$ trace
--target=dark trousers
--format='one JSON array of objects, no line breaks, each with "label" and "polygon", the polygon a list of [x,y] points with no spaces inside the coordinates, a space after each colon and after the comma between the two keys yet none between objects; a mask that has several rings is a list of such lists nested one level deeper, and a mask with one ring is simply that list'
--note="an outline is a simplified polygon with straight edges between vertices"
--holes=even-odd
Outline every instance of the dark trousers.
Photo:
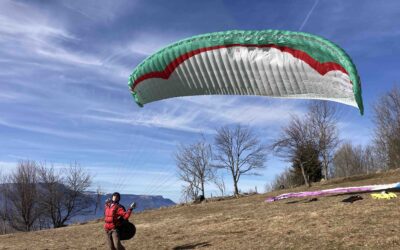
[{"label": "dark trousers", "polygon": [[123,247],[119,238],[118,232],[114,229],[115,230],[106,231],[106,235],[107,241],[109,248],[109,249],[114,250],[125,250],[125,248]]}]

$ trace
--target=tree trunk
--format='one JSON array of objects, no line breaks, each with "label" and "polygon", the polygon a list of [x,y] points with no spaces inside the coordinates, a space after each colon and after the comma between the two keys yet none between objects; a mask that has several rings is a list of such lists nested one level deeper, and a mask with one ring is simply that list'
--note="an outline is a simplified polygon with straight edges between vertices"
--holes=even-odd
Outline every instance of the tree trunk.
[{"label": "tree trunk", "polygon": [[303,164],[304,163],[300,162],[300,166],[304,180],[307,187],[310,187],[310,185],[307,177],[305,173],[304,166],[303,168]]},{"label": "tree trunk", "polygon": [[323,172],[325,180],[328,180],[328,158],[326,154],[324,154],[323,161],[323,166],[324,174]]},{"label": "tree trunk", "polygon": [[204,181],[201,181],[201,187],[202,195],[205,199],[205,194]]},{"label": "tree trunk", "polygon": [[233,175],[234,190],[234,194],[237,198],[239,194],[236,178],[235,175]]}]

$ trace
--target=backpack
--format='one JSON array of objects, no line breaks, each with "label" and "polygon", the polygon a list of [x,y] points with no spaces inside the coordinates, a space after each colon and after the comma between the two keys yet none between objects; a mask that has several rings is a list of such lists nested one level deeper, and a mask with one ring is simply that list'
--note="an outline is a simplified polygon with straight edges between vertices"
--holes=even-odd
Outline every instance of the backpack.
[{"label": "backpack", "polygon": [[[125,218],[120,217],[116,220],[118,220],[116,224],[116,229],[118,233],[120,240],[127,240],[131,239],[135,236],[136,230],[136,229],[135,225],[128,220],[123,219]],[[120,204],[116,205],[113,211],[113,218],[119,206],[123,208],[125,212],[125,208],[121,205]]]}]

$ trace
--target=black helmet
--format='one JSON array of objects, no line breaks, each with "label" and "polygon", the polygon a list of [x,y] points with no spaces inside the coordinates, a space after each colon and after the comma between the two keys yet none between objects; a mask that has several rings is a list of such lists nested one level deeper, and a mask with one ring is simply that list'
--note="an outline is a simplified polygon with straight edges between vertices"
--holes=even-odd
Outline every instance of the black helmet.
[{"label": "black helmet", "polygon": [[117,200],[116,198],[116,202],[119,202],[120,200],[120,193],[116,192],[115,192],[111,195],[113,196],[111,197],[116,196]]}]

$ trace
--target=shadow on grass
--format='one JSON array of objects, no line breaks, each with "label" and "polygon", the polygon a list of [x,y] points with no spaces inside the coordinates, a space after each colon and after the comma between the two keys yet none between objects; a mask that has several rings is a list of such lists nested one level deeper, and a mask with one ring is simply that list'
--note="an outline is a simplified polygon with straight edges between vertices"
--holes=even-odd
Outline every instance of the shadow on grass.
[{"label": "shadow on grass", "polygon": [[294,204],[307,201],[307,199],[301,199],[301,200],[287,201],[286,204]]},{"label": "shadow on grass", "polygon": [[172,249],[176,250],[193,249],[198,248],[211,246],[212,245],[207,242],[202,242],[198,243],[193,243],[177,246]]}]

